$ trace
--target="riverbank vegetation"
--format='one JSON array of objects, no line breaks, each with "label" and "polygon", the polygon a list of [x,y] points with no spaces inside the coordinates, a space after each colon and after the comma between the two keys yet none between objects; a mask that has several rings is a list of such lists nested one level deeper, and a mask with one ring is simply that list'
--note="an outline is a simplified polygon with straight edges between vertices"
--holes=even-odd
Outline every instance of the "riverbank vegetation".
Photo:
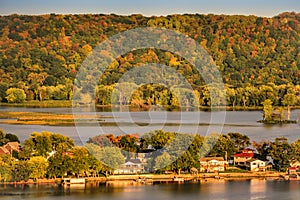
[{"label": "riverbank vegetation", "polygon": [[[189,172],[200,167],[199,157],[220,156],[227,160],[231,159],[234,154],[240,152],[245,148],[252,145],[262,160],[267,160],[271,158],[271,162],[274,170],[284,172],[292,163],[300,161],[300,140],[289,143],[286,138],[277,138],[273,141],[268,141],[258,142],[252,141],[245,135],[238,133],[229,133],[225,135],[219,134],[212,134],[208,136],[202,136],[195,134],[184,134],[159,130],[144,134],[141,138],[138,134],[115,136],[111,134],[105,135],[101,135],[90,138],[84,146],[75,146],[73,140],[63,135],[49,132],[33,132],[30,137],[23,142],[19,151],[0,155],[0,180],[5,182],[14,181],[26,181],[30,179],[37,181],[45,178],[52,179],[70,176],[77,177],[92,177],[107,176],[114,173],[117,168],[126,161],[131,159],[135,159],[137,155],[145,154],[144,158],[147,160],[145,167],[146,171],[154,173],[163,173],[166,171],[172,171],[178,174],[182,172]],[[0,140],[2,145],[8,144],[7,134],[1,131]],[[210,148],[211,142],[216,143]],[[186,150],[181,149],[186,146]]]}]

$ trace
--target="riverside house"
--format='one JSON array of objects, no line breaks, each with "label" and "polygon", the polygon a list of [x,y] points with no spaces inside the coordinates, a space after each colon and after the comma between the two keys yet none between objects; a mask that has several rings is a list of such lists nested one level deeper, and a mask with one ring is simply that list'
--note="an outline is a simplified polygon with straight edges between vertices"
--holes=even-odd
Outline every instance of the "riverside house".
[{"label": "riverside house", "polygon": [[223,159],[225,158],[221,157],[207,157],[205,158],[201,158],[200,161],[200,172],[221,172],[226,170],[228,166],[228,162]]},{"label": "riverside house", "polygon": [[17,142],[8,142],[8,143],[0,147],[0,154],[12,154],[13,151],[19,152],[20,150],[20,144]]},{"label": "riverside house", "polygon": [[248,148],[244,149],[241,153],[235,154],[234,154],[233,158],[234,156],[234,165],[239,166],[245,166],[247,161],[251,160],[251,159],[255,158],[256,154],[255,154],[253,149]]},{"label": "riverside house", "polygon": [[129,160],[125,163],[121,165],[118,169],[114,171],[114,174],[136,174],[143,173],[145,171],[144,166],[140,159],[133,159]]},{"label": "riverside house", "polygon": [[246,167],[249,171],[254,172],[265,172],[266,170],[266,162],[258,159],[252,158],[254,159],[251,159],[247,161],[246,162]]}]

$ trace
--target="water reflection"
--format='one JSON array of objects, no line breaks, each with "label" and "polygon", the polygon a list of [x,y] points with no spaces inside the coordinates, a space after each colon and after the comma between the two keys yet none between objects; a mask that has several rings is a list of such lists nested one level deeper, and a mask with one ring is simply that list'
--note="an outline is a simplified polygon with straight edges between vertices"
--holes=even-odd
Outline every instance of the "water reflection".
[{"label": "water reflection", "polygon": [[131,182],[113,183],[89,183],[84,187],[62,187],[58,185],[0,185],[0,199],[8,200],[13,199],[43,199],[47,200],[68,199],[93,199],[128,200],[141,199],[146,200],[150,199],[159,200],[203,199],[226,200],[236,199],[240,200],[259,199],[298,199],[300,192],[300,181],[285,181],[263,180],[254,179],[252,180],[226,181],[227,180],[179,184],[172,183],[166,184],[142,185],[132,184]]}]

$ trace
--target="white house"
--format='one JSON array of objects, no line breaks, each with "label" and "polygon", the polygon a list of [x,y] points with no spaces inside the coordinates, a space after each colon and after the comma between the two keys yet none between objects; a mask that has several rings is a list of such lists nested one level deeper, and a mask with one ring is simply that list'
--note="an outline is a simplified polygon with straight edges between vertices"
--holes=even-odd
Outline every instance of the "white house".
[{"label": "white house", "polygon": [[201,158],[200,161],[200,172],[219,172],[224,171],[226,170],[228,166],[228,162],[223,159],[225,158],[221,157],[208,157],[204,158]]},{"label": "white house", "polygon": [[114,174],[134,174],[143,173],[144,171],[144,166],[142,162],[138,159],[132,159],[123,164],[116,170],[115,169]]},{"label": "white house", "polygon": [[265,172],[266,170],[266,162],[258,159],[251,159],[247,161],[246,162],[246,168],[251,171],[254,172]]}]

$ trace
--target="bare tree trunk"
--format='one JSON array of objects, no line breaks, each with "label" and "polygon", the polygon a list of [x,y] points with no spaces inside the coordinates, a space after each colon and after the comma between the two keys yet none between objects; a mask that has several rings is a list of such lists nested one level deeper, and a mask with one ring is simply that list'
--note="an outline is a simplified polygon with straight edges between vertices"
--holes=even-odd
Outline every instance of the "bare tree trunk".
[{"label": "bare tree trunk", "polygon": [[288,104],[288,109],[287,113],[288,117],[287,115],[288,120],[290,120],[290,113],[291,115],[290,110],[290,106]]}]

